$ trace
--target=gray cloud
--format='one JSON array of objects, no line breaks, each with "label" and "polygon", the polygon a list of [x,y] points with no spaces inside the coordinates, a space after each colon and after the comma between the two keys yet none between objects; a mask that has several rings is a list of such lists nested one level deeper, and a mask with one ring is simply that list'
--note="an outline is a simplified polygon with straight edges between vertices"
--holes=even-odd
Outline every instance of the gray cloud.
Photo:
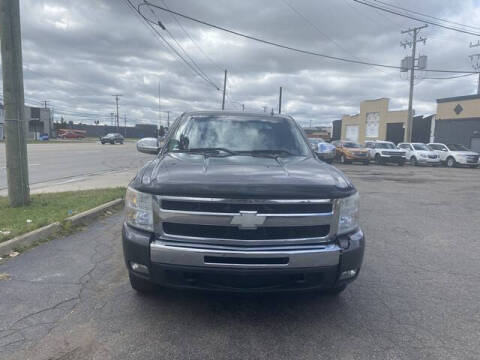
[{"label": "gray cloud", "polygon": [[[163,110],[169,110],[175,116],[184,111],[206,109],[220,109],[221,93],[194,74],[160,42],[156,36],[127,5],[126,1],[104,0],[23,0],[21,6],[26,103],[49,100],[59,114],[70,120],[108,122],[109,114],[115,110],[112,94],[121,93],[120,112],[125,113],[131,122],[158,122],[158,100],[159,82]],[[384,97],[391,97],[391,107],[395,109],[405,108],[408,100],[408,82],[395,70],[343,63],[295,53],[249,41],[182,19],[178,20],[197,44],[192,43],[171,15],[155,9],[156,16],[144,7],[145,16],[158,17],[206,74],[220,87],[223,83],[223,68],[229,69],[227,109],[240,109],[243,103],[249,111],[263,111],[263,106],[277,109],[278,87],[284,86],[284,110],[303,123],[328,123],[344,114],[357,112],[360,100]],[[256,1],[251,0],[237,1],[220,0],[204,1],[184,0],[180,1],[165,0],[170,8],[216,24],[285,44],[333,55],[395,65],[409,52],[398,45],[404,37],[399,31],[419,23],[362,6],[350,0],[288,0],[315,24],[319,32],[292,11],[282,0]],[[418,51],[429,56],[429,68],[470,69],[468,42],[477,40],[467,35],[455,33],[431,26],[422,33],[428,38],[426,46],[420,45]],[[417,80],[414,106],[418,113],[434,113],[436,98],[469,94],[476,90],[475,76],[451,80]],[[475,1],[426,0],[421,2],[410,0],[402,2],[402,6],[470,25],[477,25],[480,9]],[[150,0],[161,6],[164,0]],[[166,31],[158,30],[167,37]]]}]

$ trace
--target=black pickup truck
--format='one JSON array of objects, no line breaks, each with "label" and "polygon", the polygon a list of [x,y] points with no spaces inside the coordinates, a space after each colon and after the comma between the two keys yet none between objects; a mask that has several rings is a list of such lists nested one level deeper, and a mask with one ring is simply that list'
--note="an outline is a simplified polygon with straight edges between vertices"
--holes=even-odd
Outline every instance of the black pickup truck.
[{"label": "black pickup truck", "polygon": [[233,291],[270,291],[318,289],[335,294],[340,292],[359,275],[364,253],[364,236],[358,224],[358,193],[350,181],[340,171],[316,158],[302,130],[290,116],[231,112],[193,112],[184,114],[175,121],[161,148],[153,137],[137,142],[138,151],[157,154],[155,158],[143,167],[129,185],[126,194],[126,213],[123,228],[123,249],[132,287],[138,291],[150,291],[158,286]]}]

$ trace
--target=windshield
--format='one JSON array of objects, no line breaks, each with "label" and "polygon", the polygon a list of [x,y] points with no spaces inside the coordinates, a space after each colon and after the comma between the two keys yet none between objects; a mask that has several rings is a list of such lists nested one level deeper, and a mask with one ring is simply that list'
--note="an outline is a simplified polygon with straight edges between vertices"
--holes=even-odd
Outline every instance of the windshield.
[{"label": "windshield", "polygon": [[470,151],[470,149],[469,149],[464,146],[460,144],[447,144],[447,147],[452,151]]},{"label": "windshield", "polygon": [[349,148],[360,148],[361,146],[353,142],[345,142],[343,145],[344,147]]},{"label": "windshield", "polygon": [[311,153],[300,131],[292,120],[279,117],[265,118],[267,117],[256,118],[251,116],[227,115],[206,116],[192,116],[184,119],[170,139],[168,147],[169,151],[181,151],[209,149],[217,149],[233,153],[258,151],[267,152],[277,152],[289,155],[306,156]]},{"label": "windshield", "polygon": [[385,149],[396,149],[395,145],[392,143],[376,143],[375,146],[376,148]]},{"label": "windshield", "polygon": [[412,144],[415,150],[427,151],[431,151],[430,150],[425,144]]}]

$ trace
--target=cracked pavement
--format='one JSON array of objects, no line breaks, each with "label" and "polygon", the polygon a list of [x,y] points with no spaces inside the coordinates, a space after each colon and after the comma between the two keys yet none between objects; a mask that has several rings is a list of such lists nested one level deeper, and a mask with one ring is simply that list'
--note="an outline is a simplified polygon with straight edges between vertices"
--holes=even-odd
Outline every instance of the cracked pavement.
[{"label": "cracked pavement", "polygon": [[480,213],[480,170],[351,165],[341,167],[361,192],[361,223],[368,240],[364,262],[360,277],[338,298],[312,294],[236,295],[162,290],[153,295],[141,296],[131,289],[123,263],[120,234],[121,213],[102,219],[82,231],[37,247],[0,265],[0,272],[9,275],[0,281],[0,355],[4,359],[316,359],[480,359],[480,241],[478,236]]}]

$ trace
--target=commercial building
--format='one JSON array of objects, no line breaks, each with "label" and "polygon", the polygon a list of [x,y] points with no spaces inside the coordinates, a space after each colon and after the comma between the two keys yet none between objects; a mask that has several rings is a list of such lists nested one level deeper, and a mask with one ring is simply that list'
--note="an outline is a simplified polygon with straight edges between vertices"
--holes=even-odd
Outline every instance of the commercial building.
[{"label": "commercial building", "polygon": [[379,99],[362,101],[360,104],[360,112],[355,115],[345,115],[342,117],[341,140],[350,140],[359,143],[363,143],[369,140],[388,140],[396,143],[404,141],[404,131],[406,122],[408,118],[408,110],[389,111],[389,98],[381,98]]},{"label": "commercial building", "polygon": [[458,143],[466,146],[477,152],[480,152],[480,95],[471,95],[437,99],[437,112],[434,127],[434,141],[445,143]]},{"label": "commercial building", "polygon": [[[51,114],[51,109],[47,108],[43,108],[35,107],[25,106],[25,120],[28,125],[26,128],[26,137],[29,139],[36,139],[42,134],[47,134],[50,136],[52,135],[53,125],[53,120]],[[0,104],[0,140],[4,140],[5,134],[5,129],[4,108],[3,104]]]},{"label": "commercial building", "polygon": [[53,120],[51,112],[51,109],[47,108],[33,107],[29,106],[25,106],[25,120],[28,124],[26,131],[27,131],[27,138],[32,139],[38,139],[41,134],[47,134],[52,137],[53,124]]},{"label": "commercial building", "polygon": [[[366,141],[373,140],[385,140],[397,143],[405,141],[405,130],[408,118],[408,110],[389,110],[389,98],[382,98],[378,99],[361,101],[360,105],[360,112],[355,115],[344,115],[341,121],[333,121],[333,134],[336,139],[340,128],[340,139],[345,140],[350,140],[362,144]],[[413,119],[412,132],[412,142],[429,142],[431,134],[431,126],[433,115],[425,117],[416,115]]]}]

